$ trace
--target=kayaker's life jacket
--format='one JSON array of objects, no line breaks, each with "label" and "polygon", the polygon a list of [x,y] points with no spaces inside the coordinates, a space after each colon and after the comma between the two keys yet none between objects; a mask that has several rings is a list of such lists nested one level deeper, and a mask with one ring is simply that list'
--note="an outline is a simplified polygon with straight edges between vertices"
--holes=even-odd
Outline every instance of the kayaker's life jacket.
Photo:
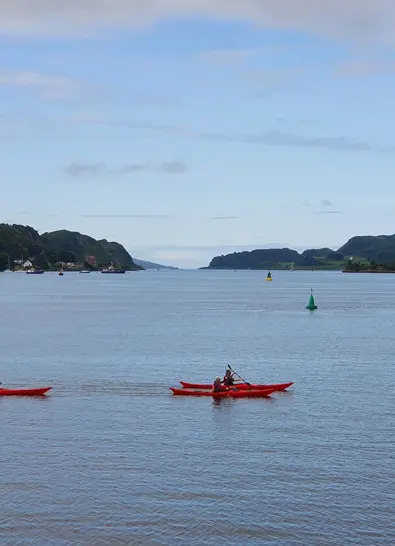
[{"label": "kayaker's life jacket", "polygon": [[232,376],[230,375],[226,375],[228,376],[225,376],[223,381],[225,386],[233,386],[234,384],[234,380]]},{"label": "kayaker's life jacket", "polygon": [[226,389],[226,388],[221,385],[222,384],[218,382],[214,382],[213,387],[213,391],[216,392],[222,392],[228,389]]}]

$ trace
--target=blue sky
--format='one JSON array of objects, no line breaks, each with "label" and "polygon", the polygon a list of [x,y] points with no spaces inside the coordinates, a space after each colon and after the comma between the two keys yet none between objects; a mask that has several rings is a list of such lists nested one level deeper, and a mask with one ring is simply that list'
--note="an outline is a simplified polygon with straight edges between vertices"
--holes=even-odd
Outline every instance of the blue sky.
[{"label": "blue sky", "polygon": [[120,242],[136,257],[186,267],[206,265],[215,254],[280,244],[295,248],[339,246],[353,235],[395,233],[393,206],[395,190],[392,180],[395,167],[394,102],[395,92],[395,7],[385,0],[347,0],[299,0],[153,0],[142,3],[135,0],[70,0],[67,5],[59,0],[3,0],[0,7],[0,118],[2,198],[0,205],[1,221],[33,225],[41,232],[65,228]]}]

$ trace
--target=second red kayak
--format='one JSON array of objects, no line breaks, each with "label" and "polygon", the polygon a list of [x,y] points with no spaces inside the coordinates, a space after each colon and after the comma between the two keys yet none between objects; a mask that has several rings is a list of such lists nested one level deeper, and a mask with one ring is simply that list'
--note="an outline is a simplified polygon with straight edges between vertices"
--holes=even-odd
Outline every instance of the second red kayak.
[{"label": "second red kayak", "polygon": [[191,389],[179,388],[170,387],[174,395],[189,396],[210,396],[216,398],[262,398],[270,396],[270,394],[276,392],[277,388],[271,388],[256,390],[252,389],[244,390],[229,389],[228,391],[218,392],[211,391],[207,390],[195,390]]},{"label": "second red kayak", "polygon": [[41,396],[45,395],[48,391],[52,389],[52,387],[46,387],[44,388],[19,389],[12,389],[0,388],[0,397],[3,396]]},{"label": "second red kayak", "polygon": [[[245,383],[235,384],[234,386],[239,390],[256,390],[269,389],[273,388],[277,391],[284,391],[294,383],[292,381],[287,383],[262,385],[264,384],[251,384],[251,386]],[[180,383],[184,388],[189,389],[200,389],[204,390],[213,388],[213,384],[205,384],[191,383],[180,381]]]}]

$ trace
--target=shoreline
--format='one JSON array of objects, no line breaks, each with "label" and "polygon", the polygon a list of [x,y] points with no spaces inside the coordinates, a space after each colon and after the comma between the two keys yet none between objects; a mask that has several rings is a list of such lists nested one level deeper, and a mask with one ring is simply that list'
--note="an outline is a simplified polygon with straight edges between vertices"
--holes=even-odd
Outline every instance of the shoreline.
[{"label": "shoreline", "polygon": [[395,270],[362,270],[358,271],[342,270],[343,273],[359,274],[363,273],[382,274],[394,274],[395,272]]},{"label": "shoreline", "polygon": [[320,272],[318,271],[326,272],[330,271],[335,272],[340,272],[350,274],[372,273],[373,274],[394,274],[395,270],[361,270],[357,271],[351,270],[347,270],[339,268],[294,268],[293,270],[285,268],[263,268],[265,269],[257,268],[217,268],[203,267],[198,270],[221,271],[260,271],[264,272],[270,270],[271,271],[308,272]]}]

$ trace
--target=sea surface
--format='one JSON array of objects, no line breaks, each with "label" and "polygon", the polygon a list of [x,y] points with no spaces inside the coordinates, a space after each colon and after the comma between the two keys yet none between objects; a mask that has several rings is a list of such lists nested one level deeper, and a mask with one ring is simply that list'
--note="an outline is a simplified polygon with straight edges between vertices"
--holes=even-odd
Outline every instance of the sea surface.
[{"label": "sea surface", "polygon": [[[6,386],[54,386],[48,398],[0,398],[0,546],[132,545],[207,546],[279,545],[290,546],[393,546],[395,542],[395,441],[394,428],[395,388],[395,275],[343,274],[339,272],[273,272],[273,283],[265,282],[265,271],[149,271],[122,275],[76,274],[31,276],[17,273],[0,273],[0,380]],[[249,382],[295,382],[289,391],[261,400],[175,397],[168,388],[180,380],[208,382],[223,374],[228,363]],[[313,288],[318,311],[305,310]]]}]

